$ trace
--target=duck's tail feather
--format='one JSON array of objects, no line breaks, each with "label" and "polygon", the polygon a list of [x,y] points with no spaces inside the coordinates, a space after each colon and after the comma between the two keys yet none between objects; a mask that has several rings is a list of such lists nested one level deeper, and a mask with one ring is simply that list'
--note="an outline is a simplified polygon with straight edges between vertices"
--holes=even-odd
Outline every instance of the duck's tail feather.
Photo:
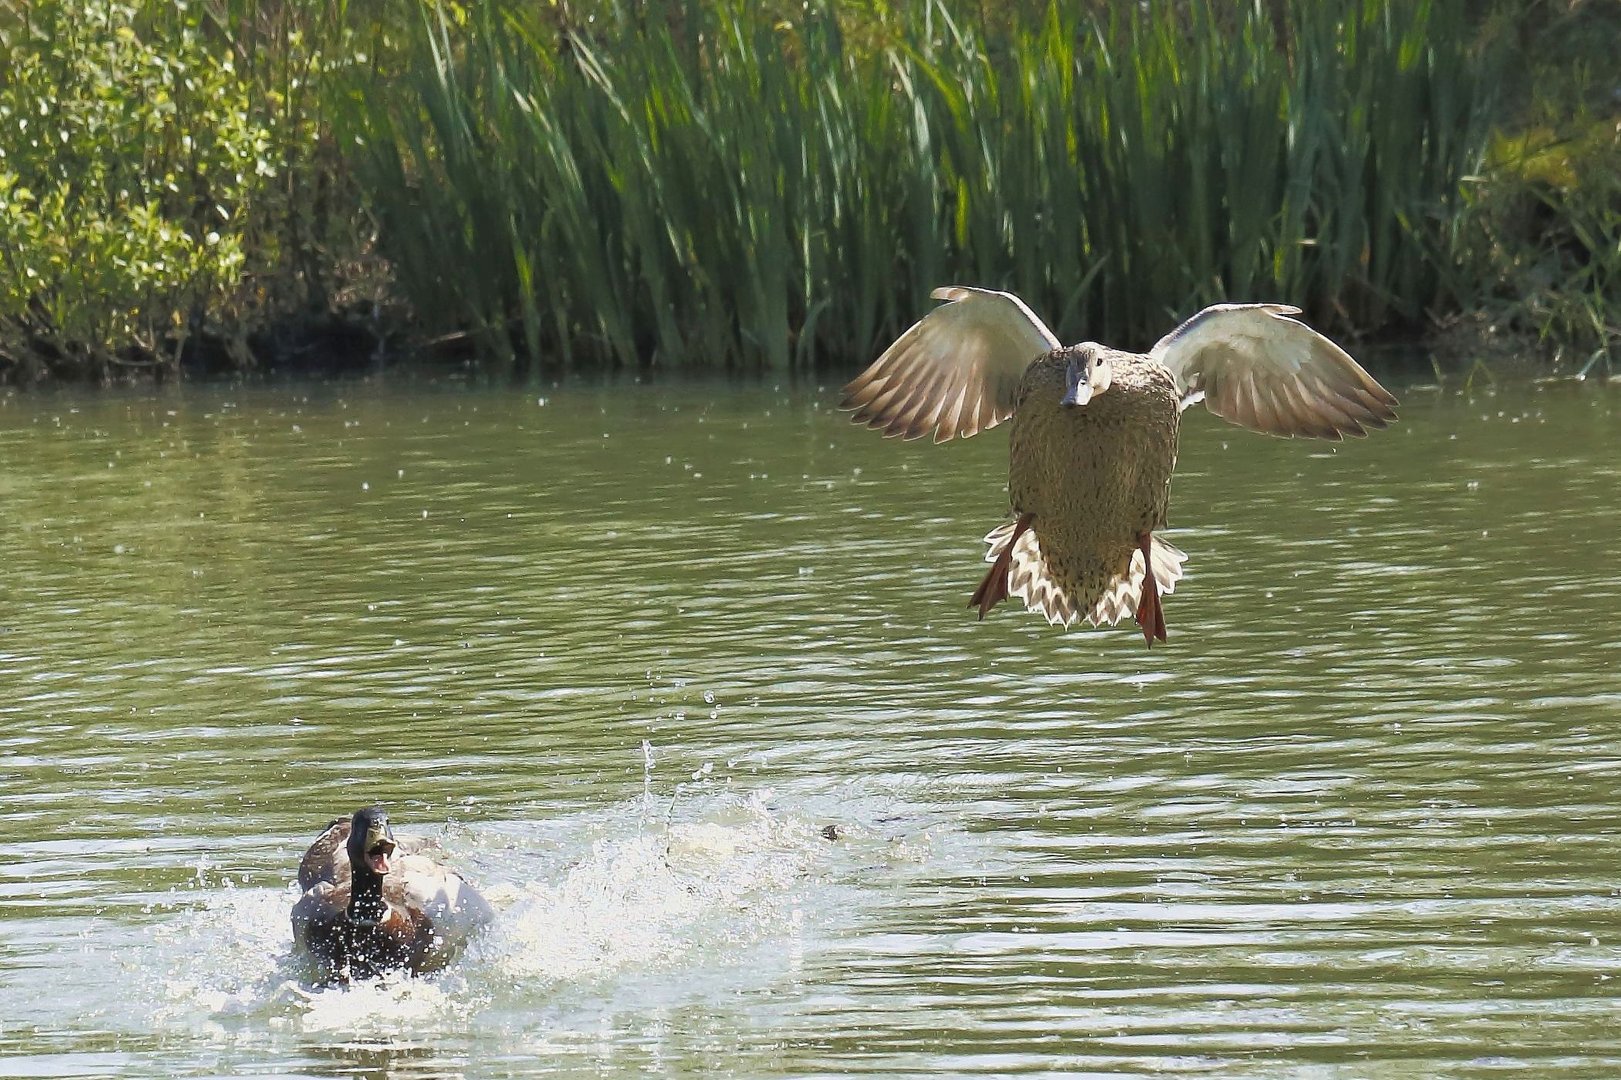
[{"label": "duck's tail feather", "polygon": [[[1125,574],[1114,578],[1108,585],[1087,616],[1092,625],[1113,625],[1122,619],[1135,615],[1142,594],[1144,557],[1140,550],[1133,552],[1128,570]],[[1176,582],[1180,579],[1187,556],[1181,550],[1154,534],[1151,538],[1151,561],[1156,585],[1160,596],[1172,593]]]},{"label": "duck's tail feather", "polygon": [[[1074,596],[1050,575],[1034,529],[1025,529],[1015,537],[1018,521],[1000,524],[986,536],[986,561],[995,564],[1013,541],[1007,576],[1007,595],[1023,599],[1028,609],[1044,616],[1052,624],[1067,626],[1082,618],[1094,626],[1113,625],[1136,612],[1144,574],[1144,559],[1141,551],[1134,551],[1127,572],[1112,579],[1095,599]],[[1151,564],[1160,595],[1173,593],[1187,555],[1157,535],[1151,537]]]}]

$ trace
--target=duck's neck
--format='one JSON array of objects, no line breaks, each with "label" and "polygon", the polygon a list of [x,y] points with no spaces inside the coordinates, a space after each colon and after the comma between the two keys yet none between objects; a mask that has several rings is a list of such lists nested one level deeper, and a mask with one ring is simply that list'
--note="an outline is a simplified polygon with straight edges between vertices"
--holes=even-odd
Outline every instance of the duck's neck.
[{"label": "duck's neck", "polygon": [[383,896],[383,878],[364,869],[357,869],[353,874],[347,916],[352,923],[374,924],[382,921],[387,913],[387,906]]}]

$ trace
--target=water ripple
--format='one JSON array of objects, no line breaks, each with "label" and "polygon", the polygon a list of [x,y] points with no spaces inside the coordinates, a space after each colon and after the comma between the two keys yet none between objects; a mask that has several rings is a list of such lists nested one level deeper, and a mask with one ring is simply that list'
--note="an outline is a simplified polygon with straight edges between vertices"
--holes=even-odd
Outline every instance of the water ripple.
[{"label": "water ripple", "polygon": [[[0,397],[0,519],[10,542],[0,593],[0,1054],[40,1075],[527,1075],[535,1073],[948,1076],[973,1074],[1277,1076],[1612,1075],[1621,1070],[1614,789],[1621,772],[1621,587],[1613,537],[1621,390],[1553,383],[1464,394],[1410,390],[1400,425],[1364,442],[1328,447],[1261,439],[1190,413],[1171,517],[1190,572],[1165,605],[1172,641],[1149,652],[1130,630],[1060,632],[1007,607],[978,622],[964,604],[982,569],[980,536],[1005,515],[1005,434],[939,447],[883,442],[832,411],[827,387],[605,384],[530,394],[453,385],[190,388]],[[375,798],[439,838],[498,900],[498,931],[444,977],[343,993],[308,989],[288,961],[289,877],[303,846],[325,820]]]}]

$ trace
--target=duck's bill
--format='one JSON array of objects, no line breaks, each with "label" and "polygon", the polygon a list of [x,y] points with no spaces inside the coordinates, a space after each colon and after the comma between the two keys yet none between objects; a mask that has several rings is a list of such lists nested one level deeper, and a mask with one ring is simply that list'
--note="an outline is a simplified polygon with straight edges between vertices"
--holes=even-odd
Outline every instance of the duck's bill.
[{"label": "duck's bill", "polygon": [[365,836],[364,857],[369,868],[378,875],[386,874],[390,867],[390,857],[395,850],[396,844],[390,827],[385,818],[372,823]]},{"label": "duck's bill", "polygon": [[1088,367],[1085,362],[1071,358],[1067,366],[1064,395],[1060,403],[1065,406],[1085,406],[1093,395],[1093,387],[1089,379]]},{"label": "duck's bill", "polygon": [[1093,395],[1093,388],[1089,383],[1081,382],[1072,386],[1062,400],[1062,404],[1072,406],[1083,406],[1087,404]]},{"label": "duck's bill", "polygon": [[395,844],[391,841],[384,840],[367,850],[365,857],[368,866],[375,874],[384,875],[388,873],[391,867],[391,856],[395,849]]}]

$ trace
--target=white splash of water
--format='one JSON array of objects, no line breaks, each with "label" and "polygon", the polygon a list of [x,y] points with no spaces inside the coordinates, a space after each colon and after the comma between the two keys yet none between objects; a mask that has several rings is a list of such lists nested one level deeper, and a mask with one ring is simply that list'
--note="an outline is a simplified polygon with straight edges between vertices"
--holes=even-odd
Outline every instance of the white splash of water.
[{"label": "white splash of water", "polygon": [[466,867],[498,910],[496,922],[448,970],[426,978],[398,977],[346,987],[315,987],[291,949],[288,915],[296,889],[213,889],[158,929],[151,1017],[164,1027],[223,1029],[264,1026],[356,1035],[466,1030],[486,1008],[541,1001],[560,989],[600,987],[629,976],[721,966],[754,944],[783,938],[782,957],[802,955],[793,939],[803,932],[801,895],[825,879],[829,846],[816,820],[773,808],[769,791],[740,796],[707,784],[684,787],[680,801],[658,799],[660,813],[650,814],[642,799],[568,828],[582,845],[559,869],[557,844],[511,828],[460,827],[455,862]]},{"label": "white splash of water", "polygon": [[711,952],[716,945],[733,947],[794,930],[795,892],[812,872],[818,845],[826,846],[809,824],[773,815],[760,794],[731,804],[719,819],[648,826],[634,835],[601,838],[557,883],[522,886],[497,929],[474,948],[478,956],[500,972],[500,977],[526,984],[605,979],[627,970],[643,973]]}]

